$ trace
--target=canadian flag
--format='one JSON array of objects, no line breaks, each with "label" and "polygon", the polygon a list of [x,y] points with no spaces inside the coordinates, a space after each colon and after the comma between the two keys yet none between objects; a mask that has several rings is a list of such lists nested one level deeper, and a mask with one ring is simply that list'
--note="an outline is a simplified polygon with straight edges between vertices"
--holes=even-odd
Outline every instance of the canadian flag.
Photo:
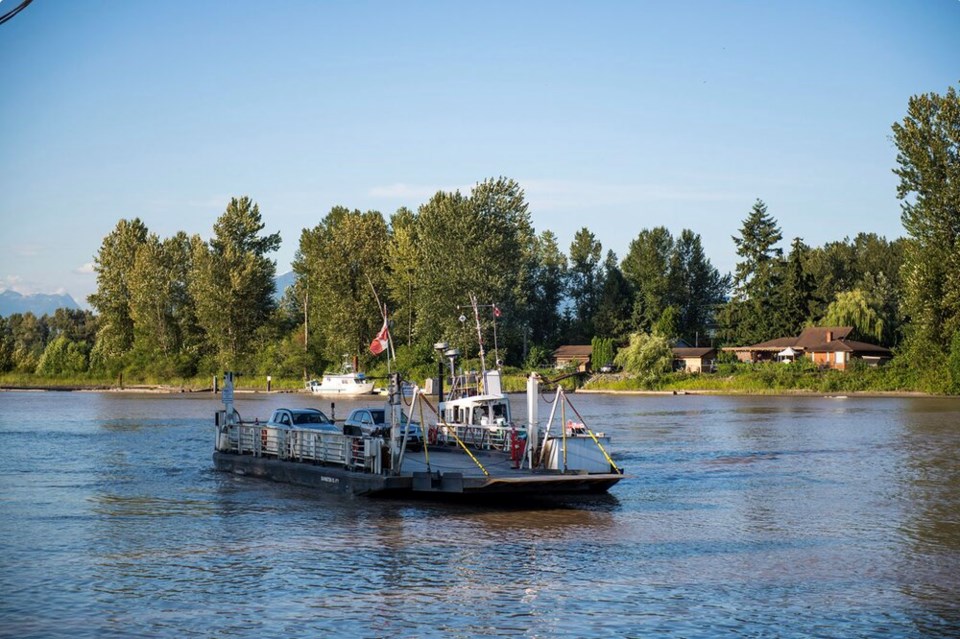
[{"label": "canadian flag", "polygon": [[496,318],[500,318],[502,314],[500,308],[494,304],[493,309],[493,313]]},{"label": "canadian flag", "polygon": [[370,352],[374,355],[378,355],[388,348],[389,342],[389,332],[386,318],[385,317],[383,326],[371,343],[369,347]]}]

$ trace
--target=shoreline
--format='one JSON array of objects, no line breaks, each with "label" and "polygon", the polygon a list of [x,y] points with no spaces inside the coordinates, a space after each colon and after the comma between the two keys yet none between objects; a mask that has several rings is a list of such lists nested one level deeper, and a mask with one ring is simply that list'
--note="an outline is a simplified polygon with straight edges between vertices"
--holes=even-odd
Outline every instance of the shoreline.
[{"label": "shoreline", "polygon": [[935,394],[918,391],[839,391],[832,393],[804,389],[749,391],[715,390],[711,389],[659,390],[614,390],[592,389],[577,389],[576,394],[598,394],[621,395],[650,396],[672,396],[695,395],[730,396],[759,397],[816,397],[840,399],[850,397],[868,398],[872,397],[909,398],[949,398],[960,399],[960,396]]},{"label": "shoreline", "polygon": [[[841,399],[850,397],[863,398],[933,398],[960,399],[958,395],[945,395],[933,394],[920,391],[839,391],[832,393],[805,389],[749,391],[741,391],[702,389],[668,390],[628,390],[576,389],[575,394],[619,395],[624,396],[681,396],[690,395],[713,396],[776,397],[815,397]],[[63,386],[49,385],[18,385],[0,385],[0,392],[85,392],[140,394],[165,394],[169,395],[190,394],[220,395],[219,391],[215,393],[211,387],[197,389],[188,387],[161,385],[131,385],[122,387],[99,385],[67,385]],[[235,393],[240,394],[274,395],[281,394],[304,394],[303,390],[293,389],[268,390],[264,389],[235,389]],[[506,394],[523,394],[522,390]],[[371,393],[368,397],[380,397],[376,393]]]},{"label": "shoreline", "polygon": [[[119,393],[142,394],[168,394],[172,395],[187,394],[199,394],[220,395],[220,391],[214,392],[211,387],[196,389],[187,387],[160,385],[133,385],[121,387],[97,385],[84,386],[80,385],[67,385],[63,386],[47,385],[27,385],[23,386],[7,385],[0,385],[0,392],[48,392]],[[296,394],[304,391],[286,389],[272,390],[268,391],[264,389],[235,389],[235,394]]]}]

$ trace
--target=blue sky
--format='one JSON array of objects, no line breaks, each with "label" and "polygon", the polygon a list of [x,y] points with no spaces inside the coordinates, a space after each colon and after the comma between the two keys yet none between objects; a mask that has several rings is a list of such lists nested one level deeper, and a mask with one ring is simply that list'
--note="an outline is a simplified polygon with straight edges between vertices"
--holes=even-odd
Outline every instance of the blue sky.
[{"label": "blue sky", "polygon": [[[708,257],[724,272],[737,262],[732,239],[756,198],[764,199],[788,241],[797,235],[813,246],[868,230],[892,238],[901,235],[890,125],[904,116],[910,95],[943,91],[960,81],[960,2],[584,2],[182,2],[37,0],[0,29],[0,286],[25,293],[67,291],[80,302],[97,287],[91,264],[103,238],[121,218],[139,217],[162,238],[181,230],[209,237],[214,222],[233,195],[248,195],[258,202],[269,232],[281,231],[278,272],[288,271],[302,228],[314,226],[336,204],[391,213],[399,206],[417,207],[438,189],[466,189],[489,176],[512,176],[525,188],[536,230],[551,229],[566,249],[578,227],[587,226],[621,258],[640,229],[659,225],[701,233]],[[1,14],[16,0],[0,0]]]}]

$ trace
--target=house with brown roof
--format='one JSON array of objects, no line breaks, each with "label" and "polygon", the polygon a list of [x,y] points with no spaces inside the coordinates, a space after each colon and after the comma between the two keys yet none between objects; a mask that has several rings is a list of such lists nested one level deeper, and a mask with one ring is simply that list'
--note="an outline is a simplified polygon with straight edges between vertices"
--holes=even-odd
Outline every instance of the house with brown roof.
[{"label": "house with brown roof", "polygon": [[846,339],[835,339],[831,332],[827,330],[823,343],[810,346],[806,348],[806,355],[813,361],[822,367],[834,368],[844,370],[853,359],[860,359],[869,365],[876,366],[890,359],[892,355],[890,349],[877,345]]},{"label": "house with brown roof", "polygon": [[563,369],[576,362],[578,372],[584,372],[589,371],[592,352],[592,345],[563,345],[553,351],[554,368]]},{"label": "house with brown roof", "polygon": [[891,358],[893,353],[885,347],[848,339],[853,327],[808,327],[797,337],[783,337],[753,345],[738,347],[724,347],[722,351],[734,353],[740,361],[747,362],[774,361],[791,361],[795,358],[806,357],[820,366],[844,370],[852,359],[861,359],[871,365],[877,365]]},{"label": "house with brown roof", "polygon": [[717,354],[717,349],[710,347],[672,347],[674,370],[696,373],[713,371]]}]

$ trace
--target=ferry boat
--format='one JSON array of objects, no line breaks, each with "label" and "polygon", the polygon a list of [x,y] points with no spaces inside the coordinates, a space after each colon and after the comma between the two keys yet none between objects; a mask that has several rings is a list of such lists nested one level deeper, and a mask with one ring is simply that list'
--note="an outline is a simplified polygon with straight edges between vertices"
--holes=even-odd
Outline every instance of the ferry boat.
[{"label": "ferry boat", "polygon": [[[233,406],[233,374],[225,375],[223,397],[224,409],[216,414],[217,433],[214,460],[216,469],[316,487],[332,487],[355,495],[424,496],[470,498],[524,496],[542,497],[575,493],[603,493],[622,479],[624,474],[608,453],[609,438],[588,428],[559,385],[552,401],[549,417],[543,425],[539,419],[541,378],[533,372],[527,379],[527,422],[519,423],[512,418],[509,399],[502,391],[501,372],[495,344],[496,368],[487,371],[477,301],[471,294],[471,303],[478,334],[480,372],[456,371],[460,351],[441,341],[433,346],[449,363],[449,391],[444,394],[445,363],[439,362],[435,405],[416,385],[408,402],[399,373],[389,375],[388,404],[390,415],[389,433],[345,428],[343,432],[329,432],[329,428],[299,427],[292,417],[287,424],[272,418],[271,427],[242,421]],[[405,423],[420,423],[418,442],[408,441],[412,429],[400,427]],[[565,418],[568,406],[579,421]],[[559,426],[552,426],[559,412]]]},{"label": "ferry boat", "polygon": [[218,470],[360,495],[377,496],[468,498],[562,495],[605,492],[625,476],[605,449],[610,439],[572,420],[553,427],[554,414],[564,414],[569,401],[561,387],[556,392],[547,422],[539,422],[541,378],[532,373],[527,382],[528,420],[522,425],[511,420],[509,399],[500,391],[499,371],[486,371],[473,386],[470,373],[453,379],[446,397],[439,391],[437,405],[417,386],[409,405],[409,420],[427,425],[428,436],[413,450],[408,447],[400,427],[403,400],[400,376],[391,375],[388,405],[392,417],[389,436],[348,434],[321,429],[243,421],[233,406],[233,375],[226,374],[223,387],[224,409],[216,414],[216,440],[213,461]]}]

